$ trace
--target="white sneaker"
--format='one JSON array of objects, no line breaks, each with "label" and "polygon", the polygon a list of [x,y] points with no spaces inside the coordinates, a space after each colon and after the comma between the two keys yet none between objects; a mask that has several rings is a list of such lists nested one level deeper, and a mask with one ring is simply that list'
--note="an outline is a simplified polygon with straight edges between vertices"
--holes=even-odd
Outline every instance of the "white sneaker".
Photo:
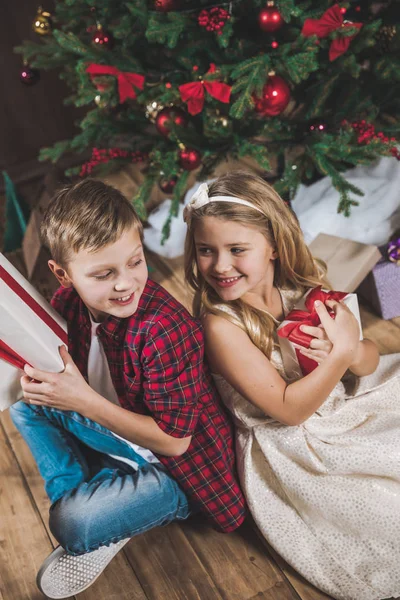
[{"label": "white sneaker", "polygon": [[82,555],[76,556],[68,554],[60,545],[49,555],[40,568],[36,580],[37,585],[41,592],[51,599],[59,599],[68,598],[85,590],[97,579],[112,559],[131,538],[127,538],[106,546],[102,546],[98,549]]}]

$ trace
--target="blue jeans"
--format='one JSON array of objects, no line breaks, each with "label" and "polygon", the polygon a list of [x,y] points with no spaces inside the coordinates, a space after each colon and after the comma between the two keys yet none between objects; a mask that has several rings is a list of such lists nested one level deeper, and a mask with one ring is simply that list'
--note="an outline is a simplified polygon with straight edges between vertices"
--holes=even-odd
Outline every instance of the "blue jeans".
[{"label": "blue jeans", "polygon": [[[10,408],[11,418],[29,446],[45,484],[45,489],[52,503],[49,521],[51,531],[60,544],[71,554],[82,554],[125,538],[134,536],[158,525],[165,525],[174,520],[186,519],[190,513],[188,499],[177,483],[160,463],[148,463],[133,450],[129,444],[113,435],[109,430],[77,413],[32,405],[20,401]],[[109,454],[133,460],[139,465],[137,469],[109,456]]]}]

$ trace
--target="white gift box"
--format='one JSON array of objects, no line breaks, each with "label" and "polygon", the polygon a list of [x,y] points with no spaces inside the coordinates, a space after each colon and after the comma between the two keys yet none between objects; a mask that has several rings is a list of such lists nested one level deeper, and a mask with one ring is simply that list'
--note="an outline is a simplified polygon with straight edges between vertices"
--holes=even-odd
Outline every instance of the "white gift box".
[{"label": "white gift box", "polygon": [[[4,256],[0,252],[0,341],[10,348],[22,361],[38,369],[50,372],[60,372],[65,368],[59,353],[59,347],[67,344],[68,339],[66,322]],[[4,360],[0,360],[0,410],[7,408],[23,396],[19,383],[19,379],[22,373],[20,369]]]},{"label": "white gift box", "polygon": [[[309,290],[296,304],[277,329],[278,338],[282,356],[282,360],[285,372],[288,378],[295,380],[299,379],[310,372],[318,366],[318,363],[300,354],[300,350],[308,346],[293,341],[293,336],[281,337],[282,331],[288,325],[294,323],[300,325],[311,325],[305,321],[290,318],[297,311],[303,311],[311,315],[306,305],[307,297],[315,290]],[[344,296],[341,300],[351,311],[354,315],[359,323],[360,335],[359,340],[363,339],[362,329],[357,294],[349,293]],[[334,293],[327,290],[322,290],[325,294]],[[302,367],[299,363],[299,359],[303,362]],[[308,337],[303,332],[303,336]]]}]

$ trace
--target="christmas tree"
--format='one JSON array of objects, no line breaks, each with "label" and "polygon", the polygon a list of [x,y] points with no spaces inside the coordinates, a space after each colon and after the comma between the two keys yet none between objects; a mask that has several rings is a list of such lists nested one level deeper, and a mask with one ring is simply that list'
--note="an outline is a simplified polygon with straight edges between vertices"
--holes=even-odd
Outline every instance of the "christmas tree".
[{"label": "christmas tree", "polygon": [[209,0],[133,0],[121,3],[108,0],[68,0],[57,2],[54,15],[39,10],[34,26],[39,42],[27,41],[16,50],[24,55],[27,70],[57,68],[73,92],[66,102],[89,108],[77,136],[41,150],[41,158],[56,162],[66,151],[92,151],[92,158],[73,171],[80,176],[126,163],[144,161],[146,178],[133,202],[141,215],[146,217],[146,202],[154,185],[173,195],[171,213],[163,232],[168,236],[170,220],[176,214],[191,171],[198,168],[198,181],[210,177],[218,163],[228,157],[253,157],[284,198],[292,199],[300,183],[308,184],[327,174],[340,194],[338,210],[348,216],[361,190],[347,182],[341,173],[354,165],[365,164],[380,156],[400,157],[395,141],[399,138],[400,92],[400,40],[398,2],[361,0],[337,3],[327,0],[274,0],[235,0],[217,3]]}]

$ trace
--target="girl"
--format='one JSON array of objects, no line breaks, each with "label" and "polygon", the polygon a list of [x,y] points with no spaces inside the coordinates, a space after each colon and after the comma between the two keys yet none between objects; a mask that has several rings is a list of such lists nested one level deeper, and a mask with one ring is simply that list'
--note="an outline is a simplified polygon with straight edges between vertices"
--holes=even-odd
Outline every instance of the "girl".
[{"label": "girl", "polygon": [[319,363],[317,369],[295,382],[285,374],[275,332],[277,326],[306,290],[321,284],[327,287],[321,266],[314,260],[305,244],[295,216],[271,187],[257,176],[242,171],[220,177],[208,188],[204,183],[184,211],[188,229],[186,241],[185,270],[187,280],[195,291],[195,311],[202,316],[206,339],[206,350],[219,391],[235,420],[238,465],[242,486],[255,521],[269,543],[296,569],[316,586],[339,600],[376,600],[400,595],[400,355],[383,357],[377,371],[379,358],[374,343],[360,340],[357,320],[342,302],[327,303],[336,316],[332,319],[323,303],[315,307],[321,320],[320,327],[303,326],[303,331],[313,337],[310,348],[302,352]]}]

